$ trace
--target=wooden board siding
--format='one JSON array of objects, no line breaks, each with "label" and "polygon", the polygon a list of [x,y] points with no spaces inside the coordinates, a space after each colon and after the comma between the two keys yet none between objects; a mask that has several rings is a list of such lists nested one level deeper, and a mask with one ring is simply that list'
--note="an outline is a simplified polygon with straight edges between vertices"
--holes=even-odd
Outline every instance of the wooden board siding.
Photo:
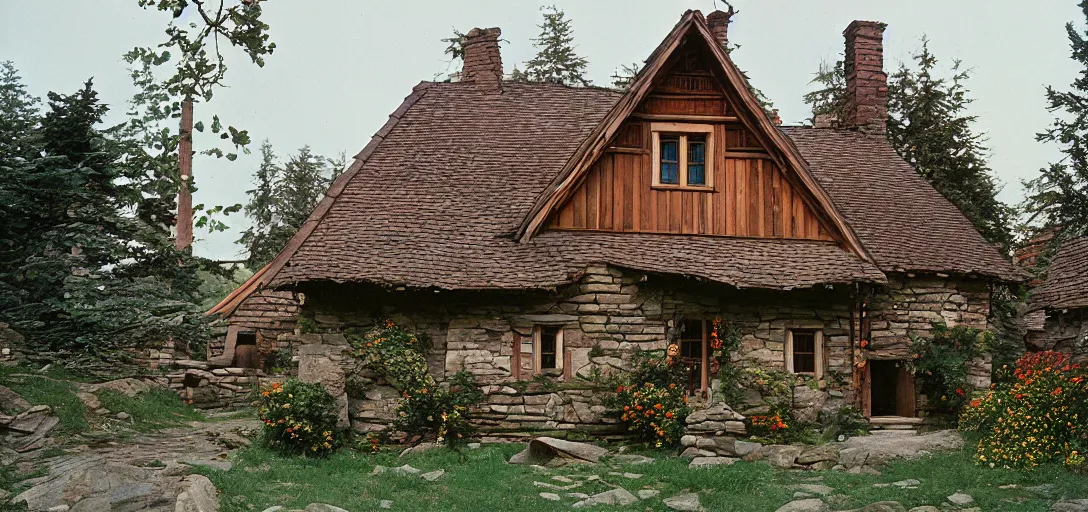
[{"label": "wooden board siding", "polygon": [[[622,151],[606,153],[593,167],[572,197],[552,219],[551,228],[626,232],[661,233],[823,240],[834,240],[811,207],[774,162],[762,154],[754,153],[747,158],[733,157],[741,148],[730,148],[728,142],[744,143],[743,149],[752,152],[754,141],[743,135],[743,130],[719,125],[715,128],[715,160],[712,172],[713,191],[667,190],[652,187],[652,156],[648,148],[636,152]],[[648,123],[631,122],[643,132],[642,140],[649,140]]]},{"label": "wooden board siding", "polygon": [[[618,131],[605,152],[587,173],[566,203],[553,214],[548,224],[549,228],[629,232],[687,234],[817,240],[835,240],[812,208],[813,201],[806,199],[761,145],[757,137],[738,121],[723,87],[706,67],[707,58],[698,47],[689,52],[675,54],[652,90]],[[654,187],[651,122],[694,123],[713,126],[713,162],[707,178],[713,190],[667,189]]]}]

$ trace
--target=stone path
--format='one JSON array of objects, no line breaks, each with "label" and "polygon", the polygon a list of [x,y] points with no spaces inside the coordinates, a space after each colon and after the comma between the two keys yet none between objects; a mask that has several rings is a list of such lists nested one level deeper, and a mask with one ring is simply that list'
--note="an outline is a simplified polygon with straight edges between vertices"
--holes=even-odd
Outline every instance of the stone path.
[{"label": "stone path", "polygon": [[207,510],[199,504],[208,495],[206,478],[190,475],[192,465],[205,465],[229,470],[231,464],[225,460],[228,451],[248,444],[248,439],[259,430],[259,421],[252,419],[233,419],[224,421],[196,422],[187,427],[168,429],[153,433],[137,434],[127,439],[101,440],[66,449],[66,454],[32,462],[48,469],[48,475],[24,483],[32,486],[13,498],[13,502],[26,501],[30,511],[54,511],[84,512],[111,510],[115,512],[144,511]]}]

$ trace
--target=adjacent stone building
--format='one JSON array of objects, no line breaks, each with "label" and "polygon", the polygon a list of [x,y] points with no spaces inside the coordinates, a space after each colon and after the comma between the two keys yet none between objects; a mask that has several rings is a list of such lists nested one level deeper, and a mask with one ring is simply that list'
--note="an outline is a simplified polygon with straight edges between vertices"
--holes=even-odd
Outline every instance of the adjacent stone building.
[{"label": "adjacent stone building", "polygon": [[[388,318],[426,338],[431,372],[440,378],[466,368],[488,394],[480,426],[497,433],[608,429],[601,377],[625,369],[634,350],[671,351],[692,368],[688,388],[700,408],[688,421],[695,432],[743,433],[742,415],[761,411],[759,395],[724,405],[709,347],[715,319],[740,335],[740,348],[730,356],[741,365],[804,376],[791,395],[798,417],[813,420],[820,409],[852,404],[871,416],[917,417],[921,411],[911,375],[904,368],[912,335],[927,336],[933,322],[987,328],[992,284],[1023,279],[1021,273],[978,234],[967,219],[896,154],[884,137],[886,80],[882,55],[882,23],[854,22],[846,30],[847,118],[810,127],[784,127],[761,107],[727,53],[729,13],[688,11],[653,53],[627,90],[504,81],[498,29],[475,29],[467,34],[462,82],[419,84],[333,185],[294,239],[234,300],[266,293],[296,293],[301,328],[276,340],[302,356],[305,378],[322,381],[338,394],[357,430],[376,429],[385,424],[400,395],[373,375],[353,369],[344,333]],[[973,362],[974,384],[989,385],[988,361]]]},{"label": "adjacent stone building", "polygon": [[1041,335],[1032,336],[1029,340],[1029,348],[1036,350],[1054,350],[1072,355],[1075,360],[1084,364],[1088,363],[1088,236],[1064,241],[1047,270],[1045,279],[1032,293],[1030,301],[1030,311],[1046,315]]}]

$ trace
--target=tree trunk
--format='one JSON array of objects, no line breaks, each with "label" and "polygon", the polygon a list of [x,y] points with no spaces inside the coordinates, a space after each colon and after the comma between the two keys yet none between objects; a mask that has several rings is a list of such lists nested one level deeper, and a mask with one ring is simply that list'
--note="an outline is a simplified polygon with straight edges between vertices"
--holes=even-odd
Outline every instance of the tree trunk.
[{"label": "tree trunk", "polygon": [[176,234],[175,245],[178,250],[184,250],[192,245],[193,237],[193,220],[192,197],[190,189],[190,185],[192,174],[192,155],[193,103],[191,99],[184,99],[182,105],[179,150],[179,160],[180,182],[178,197],[178,210],[176,224]]}]

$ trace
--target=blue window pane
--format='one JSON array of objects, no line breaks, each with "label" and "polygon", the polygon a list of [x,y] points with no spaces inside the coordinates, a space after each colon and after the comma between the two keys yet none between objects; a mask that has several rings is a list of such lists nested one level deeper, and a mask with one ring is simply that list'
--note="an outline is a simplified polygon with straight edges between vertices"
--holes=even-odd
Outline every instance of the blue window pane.
[{"label": "blue window pane", "polygon": [[671,139],[662,138],[661,143],[661,158],[664,163],[666,161],[671,162],[678,162],[678,155],[679,141],[675,139]]},{"label": "blue window pane", "polygon": [[659,182],[663,184],[679,184],[679,138],[674,136],[669,137],[662,137],[660,144],[660,173]]},{"label": "blue window pane", "polygon": [[665,184],[679,184],[678,171],[679,165],[676,163],[670,163],[662,162],[661,167],[660,183]]},{"label": "blue window pane", "polygon": [[696,139],[696,137],[691,137],[688,146],[689,150],[688,153],[688,163],[696,163],[700,164],[705,163],[705,152],[706,146],[705,141]]},{"label": "blue window pane", "polygon": [[705,164],[688,164],[688,170],[687,181],[688,185],[699,186],[706,185],[705,174]]}]

